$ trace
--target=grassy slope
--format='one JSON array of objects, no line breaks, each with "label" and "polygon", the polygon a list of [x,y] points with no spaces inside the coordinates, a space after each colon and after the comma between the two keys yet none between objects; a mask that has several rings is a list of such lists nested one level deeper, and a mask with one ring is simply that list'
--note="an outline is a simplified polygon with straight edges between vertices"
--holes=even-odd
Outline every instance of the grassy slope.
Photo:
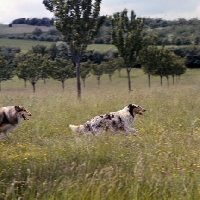
[{"label": "grassy slope", "polygon": [[[31,46],[40,45],[45,45],[48,47],[53,43],[51,42],[42,41],[28,40],[10,39],[3,38],[0,37],[0,42],[0,46],[4,46],[19,47],[24,52],[31,49],[33,47]],[[13,27],[8,27],[8,25],[6,25],[0,24],[0,36],[8,34],[13,35],[22,34],[26,33],[24,34],[32,33],[36,26],[32,26],[23,24],[14,24]],[[101,51],[105,51],[110,48],[116,48],[112,45],[108,45],[102,44],[100,45],[92,44],[88,46],[88,50],[93,50],[93,49]],[[51,29],[55,29],[55,27],[53,27],[39,26],[38,28],[42,29],[43,32],[46,32]]]},{"label": "grassy slope", "polygon": [[10,27],[7,25],[0,24],[0,35],[9,34],[17,34],[32,33],[36,27],[40,28],[44,32],[46,32],[50,30],[51,29],[55,29],[55,27],[38,26],[34,26],[23,24],[13,24],[12,27]]},{"label": "grassy slope", "polygon": [[[76,79],[68,79],[65,84],[65,92],[61,91],[61,83],[49,79],[45,85],[40,80],[36,85],[36,93],[33,94],[30,84],[25,89],[22,81],[16,78],[12,81],[3,82],[0,101],[0,105],[8,105],[21,104],[31,111],[33,115],[29,121],[24,121],[16,132],[10,134],[8,139],[0,143],[0,165],[1,169],[0,176],[0,199],[16,199],[20,197],[27,199],[82,199],[86,200],[111,199],[191,199],[199,199],[200,175],[199,145],[200,141],[200,115],[199,111],[200,99],[200,90],[199,86],[200,70],[190,70],[174,85],[170,82],[170,88],[164,80],[163,88],[159,84],[159,78],[153,76],[151,89],[147,88],[147,78],[140,69],[133,69],[131,75],[133,92],[128,93],[125,69],[121,73],[121,78],[115,73],[111,84],[107,75],[101,76],[101,85],[98,87],[96,77],[90,76],[86,81],[86,88],[82,88],[82,101],[76,101]],[[96,115],[120,109],[130,103],[136,103],[146,108],[147,112],[142,116],[138,116],[134,126],[138,133],[138,137],[107,134],[96,137],[82,135],[78,136],[69,130],[68,125],[82,123]]]}]

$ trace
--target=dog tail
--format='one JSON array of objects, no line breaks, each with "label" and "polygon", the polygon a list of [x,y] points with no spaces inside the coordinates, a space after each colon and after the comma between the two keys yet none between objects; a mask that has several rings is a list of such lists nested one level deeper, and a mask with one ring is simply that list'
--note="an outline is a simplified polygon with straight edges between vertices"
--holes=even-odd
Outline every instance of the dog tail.
[{"label": "dog tail", "polygon": [[75,126],[77,125],[72,125],[70,124],[69,126],[73,132],[81,133],[80,132],[82,131],[82,127],[81,126],[83,125]]}]

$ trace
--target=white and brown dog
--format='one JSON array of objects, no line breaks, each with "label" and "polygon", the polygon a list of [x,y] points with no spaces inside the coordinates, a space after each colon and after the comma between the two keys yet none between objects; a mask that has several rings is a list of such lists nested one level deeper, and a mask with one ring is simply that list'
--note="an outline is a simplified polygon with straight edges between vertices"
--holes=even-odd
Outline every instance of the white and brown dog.
[{"label": "white and brown dog", "polygon": [[1,107],[0,110],[0,139],[3,139],[7,137],[8,136],[8,132],[15,130],[16,130],[20,123],[21,123],[22,119],[26,120],[30,120],[26,117],[31,115],[32,114],[23,107],[21,106],[8,106],[6,107]]},{"label": "white and brown dog", "polygon": [[136,114],[142,115],[142,113],[146,111],[145,109],[137,105],[133,104],[130,104],[123,109],[116,112],[112,112],[108,114],[100,115],[93,118],[82,125],[77,125],[79,126],[73,125],[69,125],[69,126],[72,130],[73,131],[79,133],[93,133],[91,134],[96,135],[100,132],[104,131],[110,131],[114,133],[121,133],[125,135],[131,133],[136,136],[136,131],[134,128],[130,128],[136,119]]}]

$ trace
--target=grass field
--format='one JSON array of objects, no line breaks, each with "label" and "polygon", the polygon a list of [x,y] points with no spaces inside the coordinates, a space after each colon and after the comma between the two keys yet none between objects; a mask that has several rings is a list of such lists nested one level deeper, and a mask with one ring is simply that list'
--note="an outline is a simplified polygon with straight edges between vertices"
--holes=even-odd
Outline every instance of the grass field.
[{"label": "grass field", "polygon": [[[11,28],[7,25],[0,24],[0,47],[1,46],[19,47],[23,53],[31,49],[33,45],[34,46],[39,45],[44,45],[48,47],[49,47],[54,43],[52,42],[42,41],[34,40],[14,39],[9,39],[1,36],[8,35],[21,35],[28,34],[32,33],[37,26],[33,26],[25,24],[13,24]],[[113,45],[107,44],[90,44],[92,45],[88,45],[88,50],[98,50],[102,52],[106,51],[108,49],[115,49],[117,48]],[[50,27],[42,26],[38,26],[43,32],[44,33],[50,30],[50,29],[54,29],[56,28],[52,26]]]},{"label": "grass field", "polygon": [[55,29],[55,27],[51,26],[50,27],[44,26],[33,26],[25,24],[12,24],[12,27],[7,26],[9,25],[0,24],[0,35],[9,34],[17,34],[32,33],[36,27],[40,28],[43,32],[46,32],[50,30],[51,29]]},{"label": "grass field", "polygon": [[[23,53],[24,52],[25,52],[33,48],[31,47],[33,46],[40,45],[44,45],[48,47],[49,47],[54,43],[52,42],[43,41],[31,40],[26,40],[12,39],[0,38],[0,46],[6,46],[15,47],[19,47]],[[92,45],[88,45],[88,50],[98,50],[102,52],[106,51],[108,49],[116,49],[114,45],[106,44],[90,44]]]},{"label": "grass field", "polygon": [[[19,104],[25,106],[32,114],[31,120],[23,122],[17,131],[9,134],[9,138],[0,142],[0,199],[53,200],[131,200],[155,200],[159,199],[163,200],[176,199],[186,200],[191,199],[200,199],[200,88],[200,70],[189,70],[173,86],[170,78],[170,86],[164,81],[163,86],[159,86],[159,78],[152,77],[152,87],[148,89],[147,78],[140,69],[133,69],[131,74],[132,86],[133,91],[129,94],[125,70],[119,78],[117,71],[113,76],[111,84],[107,75],[102,75],[100,87],[93,75],[86,79],[86,87],[82,89],[82,101],[77,100],[75,79],[68,79],[65,84],[65,91],[62,91],[61,83],[49,79],[45,85],[41,80],[36,85],[36,90],[34,94],[29,83],[25,89],[22,81],[16,78],[11,81],[3,82],[0,101],[2,106]],[[138,137],[107,134],[102,134],[97,137],[90,135],[77,135],[68,128],[68,124],[81,124],[97,115],[121,109],[129,103],[136,103],[147,109],[145,114],[138,117],[134,125],[138,133]]]}]

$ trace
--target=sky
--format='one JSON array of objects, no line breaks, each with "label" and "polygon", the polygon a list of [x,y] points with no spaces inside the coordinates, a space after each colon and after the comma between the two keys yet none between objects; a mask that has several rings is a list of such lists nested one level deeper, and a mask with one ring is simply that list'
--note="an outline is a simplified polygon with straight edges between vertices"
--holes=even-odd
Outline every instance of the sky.
[{"label": "sky", "polygon": [[[175,20],[181,18],[189,19],[196,18],[200,19],[200,0],[102,0],[101,6],[101,10],[100,15],[111,15],[116,12],[121,12],[125,7],[129,11],[134,10],[135,14],[139,17],[161,18],[168,20]],[[42,5],[42,0],[0,0],[0,23],[5,24],[9,24],[14,20],[20,18],[34,18],[32,17],[40,18],[47,17],[52,18],[54,14],[47,10],[43,4]]]}]

